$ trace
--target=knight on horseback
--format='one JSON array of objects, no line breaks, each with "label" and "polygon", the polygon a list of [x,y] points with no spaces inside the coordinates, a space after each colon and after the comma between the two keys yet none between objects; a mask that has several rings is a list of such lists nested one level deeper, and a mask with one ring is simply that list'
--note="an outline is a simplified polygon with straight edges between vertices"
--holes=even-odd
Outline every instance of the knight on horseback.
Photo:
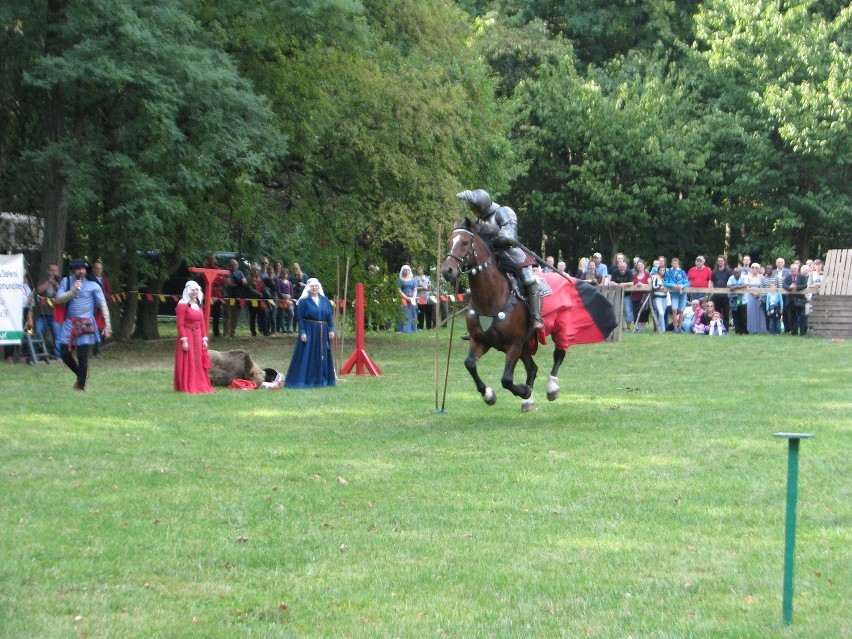
[{"label": "knight on horseback", "polygon": [[494,248],[505,252],[519,270],[521,277],[521,281],[526,291],[528,305],[533,322],[532,326],[533,330],[539,330],[545,328],[542,319],[542,298],[539,288],[539,281],[533,270],[534,263],[524,251],[518,247],[517,230],[517,216],[513,208],[498,205],[492,201],[490,195],[484,189],[477,189],[473,191],[467,190],[457,194],[458,198],[465,201],[481,222],[489,223],[499,229],[498,235],[494,242]]}]

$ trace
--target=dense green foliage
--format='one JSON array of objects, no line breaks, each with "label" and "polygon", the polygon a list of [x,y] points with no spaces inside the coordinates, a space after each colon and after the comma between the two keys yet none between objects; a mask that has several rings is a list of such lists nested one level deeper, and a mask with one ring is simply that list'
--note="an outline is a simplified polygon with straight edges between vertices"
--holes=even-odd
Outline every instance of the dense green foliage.
[{"label": "dense green foliage", "polygon": [[[713,80],[698,91],[703,102],[713,107],[709,113],[719,137],[714,138],[715,153],[729,160],[735,169],[720,186],[731,187],[725,199],[734,220],[742,224],[746,249],[768,254],[809,256],[811,252],[837,245],[849,246],[852,205],[852,140],[848,130],[852,96],[852,7],[847,7],[833,23],[813,11],[812,2],[775,3],[718,2],[704,7],[697,17],[700,58],[708,67],[700,74]],[[756,228],[772,232],[765,235],[751,231]]]},{"label": "dense green foliage", "polygon": [[[207,251],[234,251],[255,259],[262,253],[301,263],[309,273],[333,279],[336,257],[351,259],[354,280],[363,280],[370,263],[394,274],[403,262],[427,266],[435,261],[436,235],[464,211],[453,195],[461,189],[481,187],[518,211],[525,243],[573,262],[594,250],[642,255],[751,252],[759,260],[816,256],[852,244],[852,141],[852,9],[837,0],[766,1],[718,0],[558,2],[498,0],[265,0],[261,2],[162,0],[51,0],[39,3],[11,0],[0,7],[0,209],[45,218],[42,262],[80,254],[101,258],[122,288],[157,290],[181,259],[197,264]],[[142,261],[136,251],[158,251]]]},{"label": "dense green foliage", "polygon": [[[658,24],[660,39],[642,46],[661,2],[640,3],[614,17],[609,3],[594,3],[593,9],[575,10],[574,3],[544,3],[536,17],[545,21],[555,37],[570,37],[577,55],[546,62],[522,84],[514,102],[521,113],[513,131],[531,165],[514,183],[510,200],[523,203],[533,222],[532,237],[548,235],[547,252],[561,250],[574,259],[596,249],[609,256],[619,250],[646,256],[660,252],[689,258],[697,253],[751,253],[758,259],[809,257],[852,244],[852,143],[848,126],[852,109],[852,71],[850,41],[852,10],[832,3],[719,1],[700,3],[690,31],[673,15],[666,28]],[[623,31],[627,23],[635,45],[624,49],[622,39],[601,38],[602,33]],[[611,18],[576,36],[595,11]]]}]

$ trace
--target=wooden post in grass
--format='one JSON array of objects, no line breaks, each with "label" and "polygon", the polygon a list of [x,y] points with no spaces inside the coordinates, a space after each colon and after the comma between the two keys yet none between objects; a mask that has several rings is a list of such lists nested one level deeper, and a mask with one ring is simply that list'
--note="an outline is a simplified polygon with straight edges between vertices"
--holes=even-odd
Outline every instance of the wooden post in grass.
[{"label": "wooden post in grass", "polygon": [[789,626],[792,622],[793,606],[792,607],[793,593],[794,556],[796,530],[796,514],[797,496],[799,439],[813,438],[814,434],[782,433],[776,433],[775,437],[788,439],[788,465],[785,526],[785,543],[782,611],[784,623]]},{"label": "wooden post in grass", "polygon": [[[442,412],[439,406],[439,361],[440,339],[440,306],[441,302],[440,297],[441,259],[441,248],[442,232],[441,225],[438,225],[436,230],[437,238],[436,265],[434,289],[435,295],[435,303],[433,311],[434,315],[435,345],[434,371],[435,391],[435,405],[436,413]],[[429,290],[429,295],[433,292]]]}]

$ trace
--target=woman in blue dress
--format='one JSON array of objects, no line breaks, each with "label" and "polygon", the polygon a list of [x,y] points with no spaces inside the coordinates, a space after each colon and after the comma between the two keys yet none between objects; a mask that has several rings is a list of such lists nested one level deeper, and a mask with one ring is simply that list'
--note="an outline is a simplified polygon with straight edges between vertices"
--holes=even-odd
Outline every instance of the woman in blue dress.
[{"label": "woman in blue dress", "polygon": [[336,376],[332,357],[331,342],[334,337],[334,325],[333,310],[330,302],[324,295],[320,282],[315,278],[309,278],[297,306],[298,328],[299,334],[285,380],[285,388],[316,388],[336,385]]},{"label": "woman in blue dress", "polygon": [[401,333],[412,333],[417,331],[417,311],[416,294],[417,282],[409,265],[403,265],[400,271],[397,283],[401,295],[405,301],[403,304],[404,320],[397,324],[396,332]]}]

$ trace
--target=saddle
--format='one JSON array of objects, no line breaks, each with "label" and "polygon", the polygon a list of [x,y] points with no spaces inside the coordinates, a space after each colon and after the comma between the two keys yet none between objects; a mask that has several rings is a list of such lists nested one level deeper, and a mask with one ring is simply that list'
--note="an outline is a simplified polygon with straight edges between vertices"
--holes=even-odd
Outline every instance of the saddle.
[{"label": "saddle", "polygon": [[[517,264],[504,252],[496,252],[495,256],[498,268],[502,272],[508,277],[512,290],[517,297],[527,303],[527,298],[526,289],[523,285],[521,271]],[[538,281],[539,293],[542,297],[546,297],[552,293],[552,289],[546,280],[539,275],[535,275]]]}]

